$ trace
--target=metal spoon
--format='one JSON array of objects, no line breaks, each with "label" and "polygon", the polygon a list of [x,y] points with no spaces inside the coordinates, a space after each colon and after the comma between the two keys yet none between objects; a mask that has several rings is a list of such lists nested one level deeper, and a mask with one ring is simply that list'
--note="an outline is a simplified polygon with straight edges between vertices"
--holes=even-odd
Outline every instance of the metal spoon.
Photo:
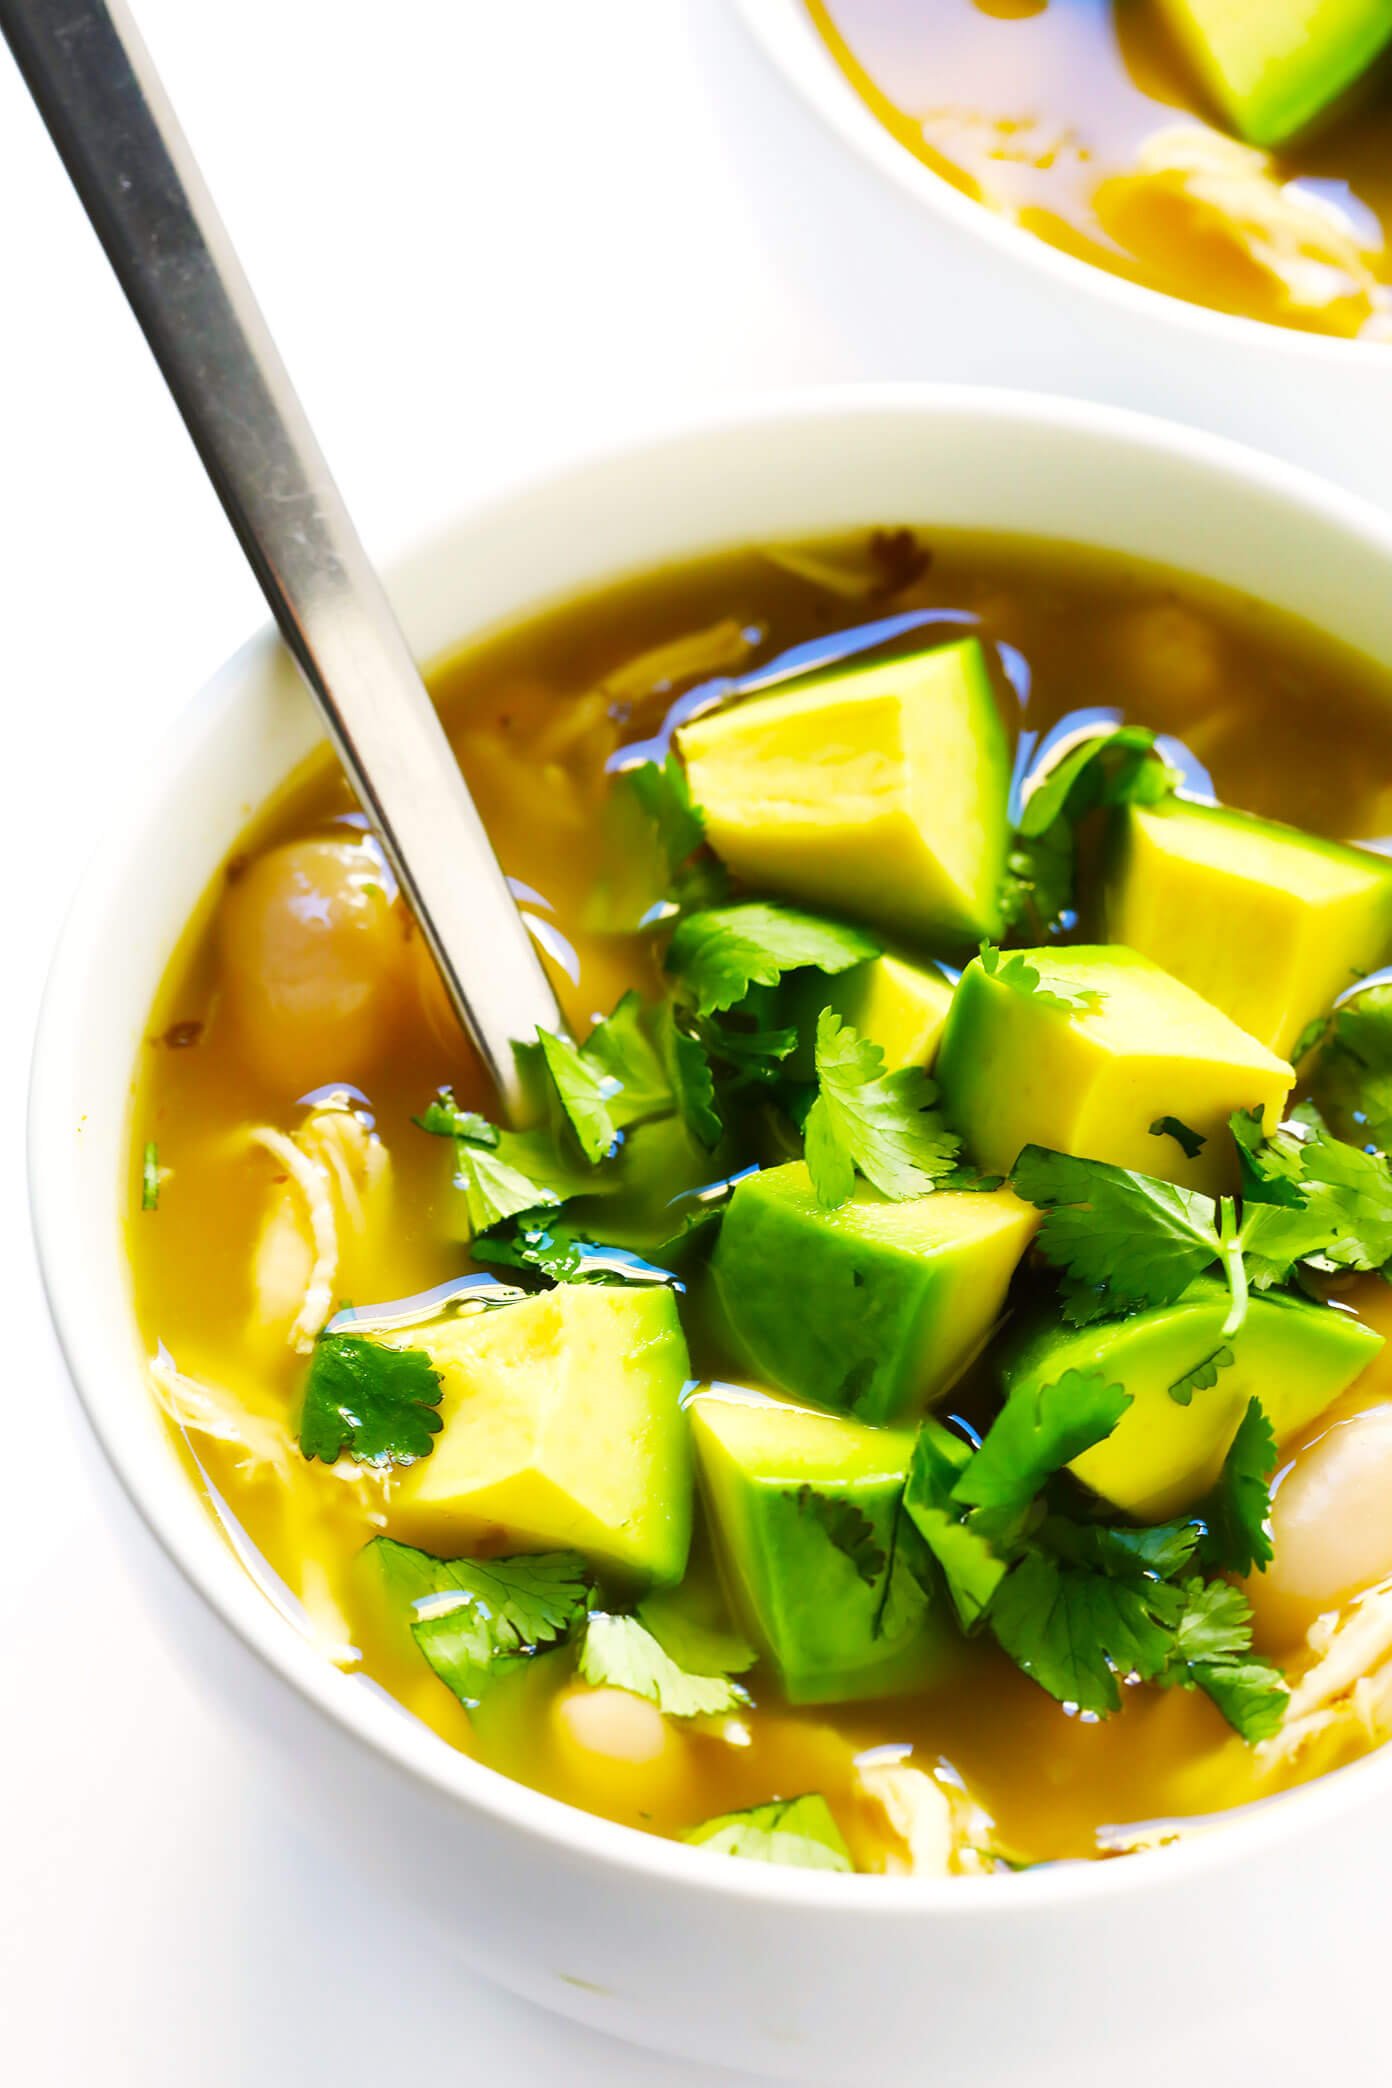
[{"label": "metal spoon", "polygon": [[427,940],[455,1008],[512,1115],[523,1106],[513,1044],[564,1026],[558,1006],[388,600],[336,487],[162,85],[122,0],[0,0],[0,27],[118,277],[285,639],[321,711],[333,743]]}]

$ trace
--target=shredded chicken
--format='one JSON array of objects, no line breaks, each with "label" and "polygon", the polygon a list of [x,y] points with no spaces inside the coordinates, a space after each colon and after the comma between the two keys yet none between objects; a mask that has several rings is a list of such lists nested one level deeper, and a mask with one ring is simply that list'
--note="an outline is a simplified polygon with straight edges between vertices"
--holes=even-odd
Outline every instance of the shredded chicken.
[{"label": "shredded chicken", "polygon": [[1360,239],[1357,228],[1333,203],[1281,179],[1269,155],[1201,125],[1185,123],[1160,130],[1144,141],[1133,172],[1112,178],[1098,194],[1098,207],[1124,237],[1143,245],[1152,220],[1138,215],[1142,209],[1171,207],[1184,215],[1177,222],[1153,219],[1154,235],[1164,238],[1221,240],[1266,278],[1276,301],[1298,319],[1331,314],[1339,307],[1352,307],[1355,323],[1390,308],[1392,298],[1374,270],[1375,256]]},{"label": "shredded chicken", "polygon": [[609,701],[640,706],[646,697],[667,697],[678,684],[701,681],[710,677],[735,671],[749,660],[760,635],[732,617],[723,619],[708,627],[665,642],[632,659],[605,675],[602,688]]},{"label": "shredded chicken", "polygon": [[287,1342],[300,1353],[308,1352],[332,1313],[345,1246],[360,1238],[380,1213],[390,1190],[390,1161],[385,1147],[357,1113],[344,1105],[317,1105],[293,1137],[266,1125],[254,1128],[249,1135],[252,1146],[268,1153],[285,1172],[266,1215],[253,1259],[252,1280],[255,1319],[262,1328],[285,1329]]},{"label": "shredded chicken", "polygon": [[987,1873],[996,1867],[992,1851],[994,1822],[958,1783],[897,1761],[860,1761],[855,1769],[860,1793],[878,1811],[887,1830],[882,1867],[887,1874],[938,1877]]},{"label": "shredded chicken", "polygon": [[251,1412],[227,1389],[182,1373],[163,1344],[148,1365],[157,1402],[177,1428],[239,1447],[244,1453],[238,1468],[249,1477],[270,1477],[283,1481],[288,1477],[291,1440],[285,1424],[272,1416]]},{"label": "shredded chicken", "polygon": [[1322,1738],[1335,1745],[1343,1739],[1370,1746],[1392,1736],[1392,1584],[1391,1580],[1371,1589],[1348,1605],[1317,1620],[1307,1638],[1312,1659],[1295,1681],[1285,1719],[1278,1733],[1260,1745],[1258,1752],[1265,1768],[1284,1768]]}]

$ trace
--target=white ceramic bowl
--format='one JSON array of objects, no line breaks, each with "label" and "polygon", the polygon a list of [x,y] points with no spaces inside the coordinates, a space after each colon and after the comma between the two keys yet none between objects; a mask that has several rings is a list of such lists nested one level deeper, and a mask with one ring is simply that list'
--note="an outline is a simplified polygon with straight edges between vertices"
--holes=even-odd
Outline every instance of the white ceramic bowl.
[{"label": "white ceramic bowl", "polygon": [[[563,1807],[460,1756],[375,1690],[327,1665],[243,1573],[183,1474],[146,1386],[122,1246],[131,1073],[165,961],[253,809],[317,743],[315,716],[270,633],[246,646],[199,697],[175,743],[151,752],[149,789],[98,855],[64,934],[41,1021],[32,1094],[31,1179],[42,1262],[63,1347],[94,1431],[135,1512],[123,1518],[182,1650],[295,1775],[298,1806],[316,1805],[382,1889],[403,1893],[447,1929],[470,1961],[543,2004],[652,2045],[803,2079],[1008,2078],[1071,2054],[1082,2078],[1156,2022],[1161,2000],[1197,2021],[1296,1978],[1316,1984],[1339,1944],[1348,1884],[1392,1849],[1392,1752],[1176,1848],[1122,1862],[955,1883],[853,1878],[763,1868],[648,1838]],[[1098,545],[1193,572],[1276,602],[1392,665],[1392,522],[1284,466],[1166,424],[1055,401],[986,392],[869,388],[754,405],[584,465],[468,517],[390,576],[409,638],[423,657],[475,632],[629,572],[742,543],[903,521]]]}]

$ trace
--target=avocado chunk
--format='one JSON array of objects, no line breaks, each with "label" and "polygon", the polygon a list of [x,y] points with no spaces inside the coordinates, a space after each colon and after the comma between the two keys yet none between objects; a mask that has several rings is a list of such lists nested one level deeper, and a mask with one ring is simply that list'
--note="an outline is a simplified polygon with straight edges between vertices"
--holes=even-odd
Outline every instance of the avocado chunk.
[{"label": "avocado chunk", "polygon": [[980,643],[969,639],[902,658],[818,677],[783,694],[751,698],[684,727],[677,736],[695,801],[703,811],[708,839],[737,876],[752,886],[854,916],[918,942],[960,944],[997,933],[1001,882],[1008,840],[1009,745]]},{"label": "avocado chunk", "polygon": [[805,1165],[792,1163],[750,1175],[736,1185],[711,1262],[711,1279],[724,1334],[744,1369],[769,1386],[874,1423],[897,1420],[940,1397],[984,1343],[1002,1310],[1012,1275],[1038,1223],[1038,1213],[1007,1190],[981,1193],[942,1190],[903,1202],[890,1202],[866,1183],[838,1210],[822,1209]]},{"label": "avocado chunk", "polygon": [[[1063,946],[1008,954],[991,974],[975,959],[960,980],[938,1058],[936,1076],[947,1116],[964,1137],[971,1159],[990,1172],[1008,1173],[1027,1143],[1107,1162],[1215,1194],[1237,1185],[1227,1123],[1233,1111],[1261,1108],[1271,1129],[1278,1120],[1294,1077],[1291,1067],[1198,994],[1142,955],[1118,946]],[[1042,985],[1060,995],[1094,992],[1102,997],[1095,1006],[1061,1007],[1049,994],[1022,990],[1016,956],[1039,972]],[[1169,1115],[1206,1141],[1193,1160],[1174,1139],[1152,1133],[1151,1126]]]},{"label": "avocado chunk", "polygon": [[[1143,1521],[1161,1520],[1189,1508],[1212,1487],[1252,1396],[1258,1397],[1280,1446],[1304,1429],[1365,1369],[1383,1346],[1383,1337],[1342,1311],[1275,1292],[1252,1297],[1241,1332],[1225,1343],[1221,1331],[1230,1299],[1223,1283],[1205,1276],[1194,1284],[1177,1304],[1082,1328],[1066,1327],[1053,1313],[1026,1332],[1001,1364],[1004,1390],[1053,1384],[1068,1370],[1099,1370],[1129,1393],[1133,1402],[1110,1437],[1078,1457],[1071,1468],[1079,1479],[1124,1512]],[[1233,1361],[1214,1371],[1214,1383],[1194,1387],[1185,1405],[1170,1392],[1205,1359],[1229,1352]]]},{"label": "avocado chunk", "polygon": [[1257,147],[1276,148],[1293,138],[1333,106],[1371,66],[1392,41],[1392,0],[1159,0],[1162,12],[1208,94],[1242,139]]},{"label": "avocado chunk", "polygon": [[913,1433],[874,1429],[730,1386],[717,1385],[695,1394],[690,1407],[698,1468],[730,1601],[744,1629],[773,1665],[791,1703],[817,1703],[881,1695],[922,1686],[949,1657],[953,1634],[942,1604],[924,1589],[932,1574],[912,1529],[898,1515],[913,1445]]},{"label": "avocado chunk", "polygon": [[1328,841],[1243,812],[1171,799],[1151,807],[1130,805],[1119,816],[1105,898],[1106,934],[1157,962],[1276,1053],[1288,1057],[1307,1024],[1366,973],[1380,968],[1392,953],[1392,861],[1366,850]]},{"label": "avocado chunk", "polygon": [[882,1050],[887,1070],[930,1066],[936,1055],[953,997],[954,983],[940,968],[886,954],[833,977],[812,973],[797,974],[791,990],[789,1019],[799,1027],[801,1042],[789,1068],[806,1078],[813,1072],[812,1040],[819,1011],[827,1006]]},{"label": "avocado chunk", "polygon": [[423,1349],[442,1378],[442,1430],[430,1455],[404,1470],[393,1482],[388,1505],[389,1533],[442,1555],[462,1552],[484,1539],[498,1551],[575,1550],[620,1578],[666,1585],[681,1579],[689,1548],[692,1496],[689,1429],[680,1398],[690,1374],[686,1344],[670,1289],[573,1284],[502,1306],[392,1331],[393,1345]]}]

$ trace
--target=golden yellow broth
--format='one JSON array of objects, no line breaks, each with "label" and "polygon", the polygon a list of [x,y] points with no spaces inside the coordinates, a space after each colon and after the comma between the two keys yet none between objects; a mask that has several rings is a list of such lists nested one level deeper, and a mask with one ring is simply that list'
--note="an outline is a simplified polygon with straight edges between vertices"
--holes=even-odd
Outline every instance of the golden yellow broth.
[{"label": "golden yellow broth", "polygon": [[[1334,836],[1368,839],[1392,831],[1392,693],[1379,677],[1274,613],[1088,555],[948,536],[931,540],[932,559],[868,557],[863,541],[813,547],[811,574],[754,551],[639,580],[559,609],[438,664],[430,678],[453,742],[507,871],[545,899],[532,910],[559,928],[578,957],[579,984],[555,972],[568,1017],[581,1033],[631,984],[652,989],[657,973],[649,944],[588,933],[582,922],[599,865],[606,760],[621,743],[650,736],[679,690],[713,670],[754,665],[784,648],[882,617],[938,610],[968,618],[1030,670],[1022,728],[1039,734],[1080,705],[1102,705],[1182,737],[1227,800]],[[858,1793],[854,1760],[864,1749],[900,1746],[918,1766],[949,1765],[994,1823],[991,1844],[1028,1860],[1091,1856],[1126,1838],[1126,1824],[1197,1815],[1267,1795],[1273,1786],[1203,1697],[1130,1690],[1124,1715],[1104,1724],[1068,1715],[987,1645],[973,1645],[957,1678],[923,1698],[798,1713],[782,1708],[756,1671],[753,1709],[734,1726],[666,1727],[653,1759],[615,1766],[570,1745],[559,1705],[572,1692],[570,1656],[549,1656],[470,1718],[417,1654],[387,1632],[353,1562],[388,1510],[390,1484],[347,1464],[333,1472],[290,1453],[276,1470],[249,1464],[243,1447],[191,1432],[184,1440],[191,1473],[243,1544],[302,1603],[327,1647],[356,1647],[362,1668],[452,1744],[572,1803],[663,1834],[775,1795],[825,1791],[863,1867],[879,1867],[896,1844],[877,1809]],[[139,1323],[152,1355],[163,1343],[183,1373],[228,1391],[241,1410],[269,1418],[283,1439],[294,1414],[304,1359],[251,1325],[248,1270],[279,1170],[246,1136],[255,1123],[295,1129],[305,1086],[340,1082],[344,1068],[322,1063],[312,1084],[253,1070],[227,1014],[219,930],[227,896],[271,843],[338,832],[355,814],[339,777],[319,760],[253,824],[214,894],[210,918],[174,957],[151,1018],[132,1115],[130,1246]],[[448,1147],[409,1123],[438,1085],[486,1111],[490,1098],[397,902],[394,911],[392,1035],[369,1072],[354,1069],[395,1167],[394,1221],[366,1259],[349,1250],[337,1288],[357,1305],[409,1296],[470,1266],[451,1236]],[[164,1177],[156,1210],[140,1209],[141,1153],[154,1140]],[[1301,1774],[1330,1764],[1328,1749],[1302,1760]],[[932,620],[897,641],[922,642]]]},{"label": "golden yellow broth", "polygon": [[1263,258],[1272,227],[1250,221],[1240,200],[1197,203],[1176,197],[1174,180],[1135,179],[1160,134],[1222,120],[1204,101],[1151,0],[806,0],[813,21],[848,79],[886,128],[935,173],[1057,248],[1140,284],[1223,312],[1340,336],[1392,340],[1392,69],[1381,65],[1344,110],[1271,160],[1270,179],[1336,208],[1354,232],[1356,281],[1341,267],[1316,281],[1301,265],[1298,235],[1289,262],[1304,286],[1293,301],[1288,278]]}]

